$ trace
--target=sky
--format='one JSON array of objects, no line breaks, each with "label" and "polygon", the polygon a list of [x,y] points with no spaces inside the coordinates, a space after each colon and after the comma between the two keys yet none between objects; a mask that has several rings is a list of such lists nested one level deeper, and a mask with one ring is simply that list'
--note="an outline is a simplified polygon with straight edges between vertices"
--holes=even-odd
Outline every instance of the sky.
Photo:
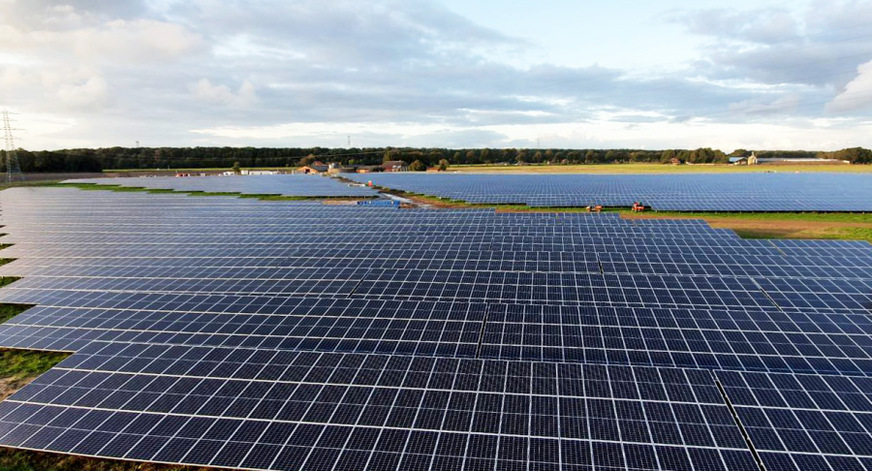
[{"label": "sky", "polygon": [[85,147],[183,146],[348,147],[412,146],[416,147],[565,148],[677,148],[834,150],[855,146],[872,147],[872,4],[867,0],[756,1],[614,0],[607,2],[556,0],[373,0],[364,2],[348,0],[0,0],[0,108],[11,112],[16,146],[31,150]]}]

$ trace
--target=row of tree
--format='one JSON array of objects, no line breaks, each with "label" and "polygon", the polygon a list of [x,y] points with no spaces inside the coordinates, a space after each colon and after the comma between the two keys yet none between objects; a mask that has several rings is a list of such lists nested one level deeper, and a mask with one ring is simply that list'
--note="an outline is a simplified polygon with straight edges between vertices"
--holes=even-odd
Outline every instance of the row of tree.
[{"label": "row of tree", "polygon": [[[748,156],[752,153],[741,148],[728,155],[719,150],[704,148],[692,150],[681,149],[651,150],[617,149],[516,149],[378,148],[257,148],[251,147],[133,148],[114,147],[95,149],[76,149],[49,151],[18,150],[16,154],[23,172],[92,172],[110,169],[230,168],[237,161],[242,167],[293,167],[320,161],[325,163],[338,162],[344,165],[377,165],[387,161],[419,162],[428,167],[443,165],[474,164],[588,164],[637,162],[656,163],[669,163],[677,161],[689,163],[726,163],[730,157]],[[872,163],[872,150],[857,147],[833,152],[785,151],[757,151],[757,157],[802,158],[835,158],[858,163]],[[5,151],[0,151],[1,160],[0,171],[5,171],[6,159]]]}]

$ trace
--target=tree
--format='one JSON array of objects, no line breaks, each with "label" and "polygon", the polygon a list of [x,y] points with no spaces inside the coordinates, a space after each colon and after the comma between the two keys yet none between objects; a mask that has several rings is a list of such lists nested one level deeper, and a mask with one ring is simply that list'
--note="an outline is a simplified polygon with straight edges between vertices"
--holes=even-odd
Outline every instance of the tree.
[{"label": "tree", "polygon": [[440,159],[439,162],[438,169],[441,171],[445,171],[447,170],[449,166],[449,162],[446,160],[444,159]]},{"label": "tree", "polygon": [[596,151],[592,150],[588,150],[585,155],[585,163],[589,163],[588,164],[597,162],[599,159],[598,153]]},{"label": "tree", "polygon": [[863,164],[872,163],[872,151],[861,147],[857,147],[853,148],[849,148],[830,153],[823,154],[821,157],[826,158],[832,158],[842,160],[846,160],[854,164]]},{"label": "tree", "polygon": [[409,166],[409,170],[412,171],[425,171],[426,167],[424,163],[420,160],[414,160]]},{"label": "tree", "polygon": [[727,161],[725,154],[719,150],[714,150],[710,148],[700,148],[690,152],[690,156],[687,160],[692,163],[721,163]]},{"label": "tree", "polygon": [[241,173],[240,163],[237,161],[233,163],[232,170],[236,175],[240,175]]}]

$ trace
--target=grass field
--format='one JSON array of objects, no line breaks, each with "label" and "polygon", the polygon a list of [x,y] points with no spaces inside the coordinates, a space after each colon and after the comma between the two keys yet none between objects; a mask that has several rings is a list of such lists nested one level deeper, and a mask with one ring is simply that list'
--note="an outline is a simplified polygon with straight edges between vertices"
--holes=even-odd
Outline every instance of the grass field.
[{"label": "grass field", "polygon": [[45,181],[32,181],[16,182],[8,183],[4,181],[0,183],[0,191],[8,188],[19,187],[33,187],[52,186],[58,184],[61,180],[47,180]]},{"label": "grass field", "polygon": [[821,172],[872,173],[872,165],[822,164],[766,164],[751,166],[738,166],[726,164],[710,165],[680,165],[637,163],[621,164],[559,165],[528,165],[522,166],[508,165],[451,165],[447,171],[463,173],[540,174],[576,173],[585,174],[671,174],[694,173],[763,173],[767,172],[790,173]]}]

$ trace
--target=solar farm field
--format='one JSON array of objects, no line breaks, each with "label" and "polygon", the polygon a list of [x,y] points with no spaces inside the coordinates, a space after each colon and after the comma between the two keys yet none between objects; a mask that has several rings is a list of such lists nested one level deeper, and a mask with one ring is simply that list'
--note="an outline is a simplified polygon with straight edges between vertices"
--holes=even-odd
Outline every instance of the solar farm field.
[{"label": "solar farm field", "polygon": [[519,204],[534,207],[578,207],[601,205],[607,207],[630,207],[637,201],[656,210],[671,211],[721,211],[725,212],[750,211],[768,212],[825,211],[872,212],[872,174],[842,174],[820,173],[790,174],[692,174],[670,175],[624,175],[454,174],[378,173],[351,175],[347,178],[364,183],[371,181],[376,186],[475,204]]},{"label": "solar farm field", "polygon": [[462,173],[493,174],[729,174],[770,173],[774,172],[783,173],[872,173],[872,165],[826,164],[810,162],[793,163],[789,162],[767,163],[760,165],[704,164],[689,164],[675,165],[659,163],[648,163],[630,162],[628,163],[579,164],[538,164],[516,165],[494,164],[463,164],[451,165],[449,171]]},{"label": "solar farm field", "polygon": [[344,184],[334,179],[312,175],[292,174],[286,175],[213,176],[203,177],[177,177],[167,176],[77,179],[65,180],[65,184],[118,186],[124,188],[143,188],[153,190],[171,190],[181,192],[231,193],[265,195],[278,195],[296,197],[332,198],[336,197],[349,198],[373,197],[378,194],[372,189]]},{"label": "solar farm field", "polygon": [[[254,470],[833,470],[872,469],[872,245],[862,241],[745,239],[696,219],[623,219],[619,214],[569,212],[499,213],[491,209],[401,209],[373,206],[335,206],[313,201],[272,201],[166,193],[87,191],[74,188],[14,188],[0,192],[0,219],[4,233],[0,276],[21,278],[0,289],[0,303],[35,306],[0,324],[0,348],[64,352],[70,356],[0,403],[0,445],[17,449],[144,462]],[[823,174],[822,184],[798,186],[793,202],[818,194],[828,211],[852,211],[861,206],[839,196],[870,189]],[[654,183],[636,178],[615,183],[615,196],[640,187],[686,189],[689,183]],[[316,189],[284,186],[282,195],[319,194],[346,186],[329,179],[303,177],[338,185]],[[562,199],[576,184],[545,185],[547,195]],[[505,185],[465,186],[502,199]],[[254,183],[236,192],[273,193]],[[752,192],[754,186],[733,180],[737,192]],[[705,178],[689,188],[712,188]],[[841,187],[824,200],[822,189]]]}]

